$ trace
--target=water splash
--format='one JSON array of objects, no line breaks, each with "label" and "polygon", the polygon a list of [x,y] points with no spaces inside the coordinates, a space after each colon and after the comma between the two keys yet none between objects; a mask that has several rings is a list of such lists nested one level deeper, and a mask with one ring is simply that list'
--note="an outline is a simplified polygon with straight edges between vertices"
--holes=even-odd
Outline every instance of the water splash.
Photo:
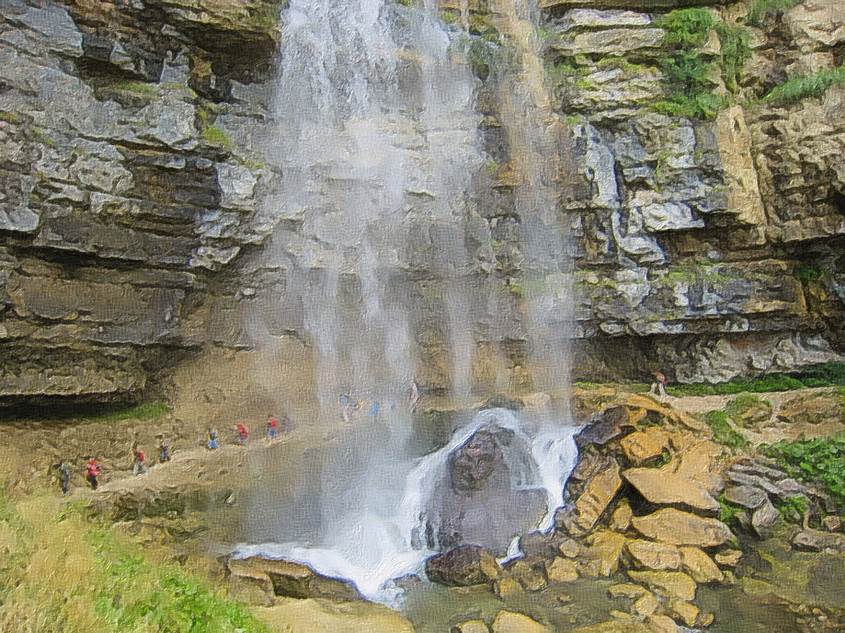
[{"label": "water splash", "polygon": [[392,481],[382,481],[379,490],[388,495],[392,486],[402,491],[397,503],[384,506],[377,510],[371,507],[357,515],[334,516],[338,529],[323,543],[285,543],[243,544],[236,548],[235,557],[261,556],[266,558],[290,560],[306,564],[321,574],[351,580],[366,598],[393,604],[401,593],[391,581],[406,575],[420,572],[425,560],[435,552],[428,549],[422,536],[426,529],[431,498],[445,474],[450,455],[481,429],[503,429],[512,432],[529,447],[527,457],[538,476],[522,484],[527,488],[535,487],[545,492],[547,501],[544,515],[536,527],[545,530],[552,526],[555,510],[562,505],[565,484],[578,459],[574,437],[581,427],[565,426],[545,417],[522,417],[506,409],[491,409],[478,412],[470,422],[457,430],[445,446],[419,459],[394,464]]}]

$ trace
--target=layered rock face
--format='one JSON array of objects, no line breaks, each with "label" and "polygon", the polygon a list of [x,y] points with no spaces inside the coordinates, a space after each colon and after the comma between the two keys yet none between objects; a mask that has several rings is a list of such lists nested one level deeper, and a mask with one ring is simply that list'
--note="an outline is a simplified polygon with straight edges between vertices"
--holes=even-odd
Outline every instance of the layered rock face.
[{"label": "layered rock face", "polygon": [[[308,253],[296,217],[269,225],[263,202],[287,193],[274,190],[280,178],[261,147],[270,109],[281,3],[275,1],[133,0],[121,3],[8,1],[2,8],[0,27],[0,340],[0,400],[48,396],[123,397],[141,392],[152,378],[170,375],[176,361],[218,348],[247,351],[261,346],[261,336],[290,342],[306,358],[312,353],[302,323],[303,302],[290,300],[298,291],[281,263],[268,267],[265,251]],[[845,287],[842,256],[845,133],[841,115],[845,90],[837,86],[792,105],[759,104],[724,108],[710,121],[655,110],[669,88],[662,64],[666,36],[653,2],[543,0],[544,60],[558,118],[568,129],[560,183],[560,224],[572,226],[577,273],[576,375],[607,378],[642,377],[655,365],[679,381],[722,380],[746,373],[792,369],[837,358],[844,342],[841,325]],[[459,239],[467,247],[465,294],[475,349],[472,371],[476,383],[528,389],[525,314],[520,227],[516,149],[503,130],[505,69],[514,47],[504,14],[492,3],[469,3],[466,26],[492,41],[468,54],[478,76],[478,105],[490,168],[476,178],[476,193],[460,229],[409,231],[409,248],[400,254],[391,291],[414,304],[412,335],[424,388],[447,391],[451,342],[442,325],[450,296],[432,270],[441,241]],[[753,50],[735,90],[735,103],[752,102],[791,74],[806,74],[842,65],[845,15],[833,0],[807,0],[748,29]],[[743,21],[749,7],[741,2],[711,8],[726,25]],[[339,293],[360,294],[360,280],[342,278]],[[401,78],[414,95],[413,60]],[[657,9],[714,3],[665,1]],[[719,38],[710,38],[704,53],[719,56]],[[275,367],[301,362],[284,352]],[[722,78],[713,77],[713,91],[727,94]]]},{"label": "layered rock face", "polygon": [[207,321],[215,313],[210,272],[220,270],[262,235],[249,223],[262,170],[234,151],[235,140],[223,127],[225,121],[255,121],[261,112],[246,83],[269,69],[275,47],[277,6],[273,3],[179,2],[69,3],[9,1],[0,11],[0,188],[0,340],[0,399],[36,396],[123,396],[141,391],[163,363],[172,364],[176,352],[198,348],[207,341]]},{"label": "layered rock face", "polygon": [[[626,340],[654,365],[668,368],[679,381],[724,380],[746,371],[784,370],[827,359],[841,341],[842,285],[843,183],[839,158],[845,144],[841,118],[836,116],[845,94],[840,86],[792,105],[775,105],[758,99],[789,76],[806,75],[841,64],[843,9],[832,2],[809,0],[786,12],[764,15],[756,27],[745,24],[752,3],[734,3],[710,11],[717,25],[701,47],[701,60],[724,60],[730,40],[717,36],[718,28],[740,29],[750,42],[751,54],[736,84],[725,70],[708,78],[708,91],[744,106],[723,107],[710,121],[673,114],[664,102],[673,90],[667,76],[667,24],[663,15],[647,12],[654,2],[547,2],[542,4],[548,11],[548,56],[561,108],[571,124],[584,190],[569,203],[578,231],[579,335],[588,343]],[[666,8],[707,3],[667,2]]]}]

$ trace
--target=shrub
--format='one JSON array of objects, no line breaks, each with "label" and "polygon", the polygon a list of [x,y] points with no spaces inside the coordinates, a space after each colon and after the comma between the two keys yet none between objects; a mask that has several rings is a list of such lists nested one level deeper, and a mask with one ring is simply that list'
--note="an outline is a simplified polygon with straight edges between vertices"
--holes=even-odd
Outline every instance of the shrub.
[{"label": "shrub", "polygon": [[768,16],[783,12],[799,4],[801,0],[756,0],[748,12],[746,19],[747,23],[754,25],[760,25]]},{"label": "shrub", "polygon": [[828,491],[840,508],[845,508],[845,437],[837,437],[792,441],[781,441],[771,445],[762,446],[760,450],[766,455],[775,459],[783,470],[792,476],[806,481],[823,485]]},{"label": "shrub", "polygon": [[784,105],[794,103],[809,97],[817,97],[823,95],[831,86],[845,84],[845,66],[840,66],[833,69],[827,69],[811,75],[794,77],[775,87],[763,98],[764,102],[780,105]]},{"label": "shrub", "polygon": [[747,440],[731,426],[730,419],[727,413],[723,410],[709,411],[705,416],[705,421],[710,427],[716,441],[734,450],[745,448],[748,444]]}]

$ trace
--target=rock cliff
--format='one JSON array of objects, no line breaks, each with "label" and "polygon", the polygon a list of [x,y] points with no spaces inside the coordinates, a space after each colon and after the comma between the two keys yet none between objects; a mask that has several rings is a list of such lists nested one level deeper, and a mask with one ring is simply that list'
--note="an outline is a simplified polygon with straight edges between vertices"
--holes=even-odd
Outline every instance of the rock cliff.
[{"label": "rock cliff", "polygon": [[[121,2],[7,0],[0,15],[0,400],[36,397],[126,398],[139,394],[151,381],[171,375],[177,362],[205,368],[215,349],[252,350],[260,346],[257,331],[288,342],[307,357],[309,345],[283,264],[267,266],[266,246],[300,249],[296,217],[270,226],[262,207],[277,194],[278,172],[262,147],[274,89],[274,62],[281,31],[278,0],[125,0]],[[845,11],[836,0],[806,0],[785,11],[766,11],[745,3],[542,0],[543,59],[558,118],[566,123],[560,191],[560,222],[572,228],[576,270],[576,376],[641,378],[655,365],[680,381],[724,380],[742,374],[791,369],[838,358],[845,342],[841,325],[845,300],[845,169],[844,86],[834,81],[797,99],[768,98],[790,77],[837,73],[845,53]],[[522,218],[513,192],[523,176],[502,130],[502,84],[513,41],[494,2],[471,2],[463,21],[458,6],[443,2],[446,20],[473,33],[467,55],[478,77],[478,100],[490,169],[480,180],[463,239],[469,248],[471,291],[478,382],[493,381],[494,365],[503,363],[513,385],[523,388],[522,287],[518,231]],[[402,283],[419,308],[413,334],[426,387],[444,388],[449,338],[435,326],[445,302],[437,277],[425,268],[443,237],[426,232],[401,256]],[[708,5],[706,25],[678,44],[669,8]],[[677,70],[681,53],[700,61],[704,78]],[[678,86],[685,82],[696,100],[678,100]],[[300,364],[282,354],[281,365]]]}]

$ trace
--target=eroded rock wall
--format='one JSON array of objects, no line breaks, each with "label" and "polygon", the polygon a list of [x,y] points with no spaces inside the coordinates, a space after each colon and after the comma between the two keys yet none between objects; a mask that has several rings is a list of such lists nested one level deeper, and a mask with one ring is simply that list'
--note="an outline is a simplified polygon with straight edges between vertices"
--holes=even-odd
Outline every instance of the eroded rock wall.
[{"label": "eroded rock wall", "polygon": [[[262,334],[277,342],[269,367],[305,385],[310,353],[302,322],[303,302],[282,264],[267,267],[265,248],[307,250],[295,217],[270,226],[261,203],[275,195],[279,176],[260,149],[267,128],[279,31],[277,0],[128,0],[124,2],[7,0],[0,11],[0,359],[0,400],[45,396],[122,397],[138,393],[185,358],[199,384],[213,374],[226,384],[221,357],[257,347]],[[792,369],[837,358],[843,344],[845,198],[843,88],[837,86],[788,106],[757,101],[791,74],[805,74],[843,64],[845,11],[835,0],[808,0],[753,27],[743,24],[749,3],[542,0],[544,59],[558,116],[568,127],[566,174],[561,174],[561,223],[573,226],[577,283],[576,376],[583,378],[645,377],[656,365],[680,381],[721,380],[745,373]],[[511,50],[494,2],[469,2],[467,16],[450,21],[492,42],[469,54],[478,76],[478,102],[490,168],[480,178],[462,236],[409,229],[409,244],[390,283],[415,304],[413,330],[424,386],[435,391],[448,388],[449,340],[442,324],[446,295],[430,269],[441,239],[461,239],[468,249],[467,296],[475,343],[474,373],[479,383],[530,388],[525,354],[519,240],[521,215],[513,200],[519,178],[502,124],[499,63],[507,63]],[[655,11],[709,4],[720,20],[749,30],[753,52],[732,100],[713,120],[691,119],[654,110],[668,88],[661,66],[665,35]],[[357,279],[340,280],[351,296],[360,291]],[[707,43],[710,56],[719,56],[719,39]],[[459,15],[462,4],[445,2],[443,7]],[[728,94],[718,77],[712,90]]]}]

